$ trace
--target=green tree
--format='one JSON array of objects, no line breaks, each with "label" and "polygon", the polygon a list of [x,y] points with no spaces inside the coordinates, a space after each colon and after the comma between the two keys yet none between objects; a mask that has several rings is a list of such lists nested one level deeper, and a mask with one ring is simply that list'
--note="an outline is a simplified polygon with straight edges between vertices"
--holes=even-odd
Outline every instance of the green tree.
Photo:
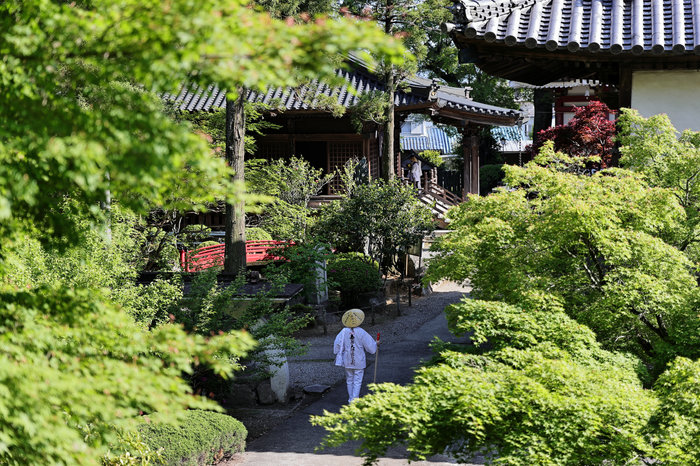
[{"label": "green tree", "polygon": [[[334,75],[336,66],[327,59],[328,52],[376,49],[390,61],[401,62],[402,48],[371,26],[347,20],[279,21],[248,8],[243,1],[187,0],[97,0],[74,2],[43,0],[11,0],[0,3],[0,175],[0,419],[0,462],[4,464],[94,464],[104,454],[117,429],[133,424],[139,413],[159,411],[173,415],[189,407],[216,409],[215,404],[194,396],[181,377],[201,362],[224,376],[231,374],[230,358],[240,356],[254,344],[245,331],[208,338],[188,335],[176,325],[162,325],[147,333],[102,290],[90,284],[67,285],[63,282],[20,289],[9,255],[29,236],[38,237],[51,255],[53,246],[77,246],[86,239],[84,221],[95,231],[108,232],[109,212],[101,208],[113,195],[124,209],[144,214],[154,206],[189,208],[221,199],[231,202],[241,199],[241,189],[229,182],[231,172],[222,159],[212,156],[205,140],[166,115],[160,98],[145,89],[162,95],[186,81],[229,89],[295,85],[298,79]],[[178,199],[171,199],[174,188],[180,188]]]},{"label": "green tree", "polygon": [[312,15],[327,14],[331,13],[334,5],[333,0],[258,0],[254,2],[267,12],[273,17],[283,19],[289,17],[297,17],[303,15]]},{"label": "green tree", "polygon": [[590,177],[582,174],[585,161],[553,153],[550,147],[524,168],[506,167],[505,183],[513,189],[503,189],[487,197],[470,199],[469,206],[459,207],[450,213],[454,230],[439,243],[438,250],[443,253],[432,263],[428,274],[430,279],[449,278],[462,281],[469,279],[474,288],[474,296],[485,299],[499,299],[513,304],[525,302],[533,290],[550,293],[560,299],[567,313],[593,329],[608,348],[632,351],[654,363],[658,372],[669,359],[678,355],[697,356],[699,322],[695,310],[698,291],[691,263],[684,254],[667,241],[682,223],[685,214],[676,199],[667,189],[651,187],[632,172],[620,170],[601,171]]},{"label": "green tree", "polygon": [[412,384],[403,388],[390,384],[372,387],[372,393],[335,413],[312,419],[328,430],[325,446],[359,440],[359,451],[370,464],[391,446],[405,444],[412,460],[446,452],[461,460],[485,453],[489,462],[501,464],[697,464],[700,426],[698,365],[700,329],[696,268],[689,251],[680,249],[693,218],[688,210],[694,179],[695,135],[686,132],[679,140],[665,120],[647,121],[631,114],[622,151],[631,170],[607,169],[592,174],[586,168],[587,159],[554,152],[551,143],[526,167],[506,167],[505,187],[484,198],[475,196],[449,213],[453,230],[437,243],[438,257],[429,265],[428,280],[447,278],[472,283],[475,300],[466,299],[446,310],[449,328],[456,335],[469,334],[474,346],[435,344],[438,355],[432,365],[419,370]]},{"label": "green tree", "polygon": [[699,258],[696,245],[700,239],[700,181],[697,177],[700,173],[700,133],[687,130],[679,135],[666,115],[658,115],[647,119],[642,117],[634,110],[623,109],[619,122],[620,130],[618,140],[622,145],[621,150],[622,156],[620,163],[629,169],[642,173],[650,184],[668,189],[685,211],[685,217],[681,227],[676,230],[669,241],[679,249],[685,252],[697,263]]},{"label": "green tree", "polygon": [[349,441],[360,441],[359,451],[369,464],[385,453],[389,446],[401,444],[407,447],[409,459],[418,460],[437,454],[447,453],[465,463],[475,454],[485,454],[489,463],[520,465],[541,464],[545,465],[614,464],[639,463],[650,449],[644,438],[644,429],[656,404],[653,395],[644,389],[636,374],[642,364],[633,357],[607,352],[597,343],[593,332],[572,320],[558,308],[542,300],[536,309],[523,309],[501,303],[466,299],[446,310],[450,330],[457,335],[474,332],[474,346],[467,349],[438,344],[439,358],[436,364],[420,369],[410,386],[383,384],[372,388],[372,393],[342,408],[339,413],[312,418],[312,422],[329,430],[323,445],[333,446]]},{"label": "green tree", "polygon": [[677,465],[692,465],[697,466],[700,462],[700,397],[700,360],[692,361],[686,358],[677,358],[657,381],[654,388],[659,400],[658,408],[654,411],[647,433],[651,436],[654,447],[653,456],[664,464]]},{"label": "green tree", "polygon": [[[421,26],[424,17],[432,14],[433,10],[428,7],[426,3],[409,0],[350,0],[343,2],[343,6],[352,14],[375,21],[385,33],[401,39],[406,46],[418,59],[425,54],[425,33]],[[400,66],[394,63],[380,61],[376,71],[385,83],[385,92],[370,94],[360,101],[361,113],[367,120],[379,123],[383,132],[382,149],[382,178],[387,182],[395,177],[395,128],[396,124],[394,108],[395,94],[403,78],[412,74],[417,70],[415,62],[411,60]]]},{"label": "green tree", "polygon": [[262,208],[262,211],[254,216],[258,226],[271,233],[275,240],[293,240],[302,241],[306,239],[308,230],[315,220],[309,205],[311,198],[319,193],[325,185],[330,182],[334,174],[323,175],[323,170],[313,168],[309,162],[299,157],[293,156],[287,159],[277,159],[273,160],[253,159],[246,162],[247,182],[249,192],[267,196],[273,200]]},{"label": "green tree", "polygon": [[386,273],[396,260],[434,228],[434,224],[430,209],[418,200],[412,187],[403,184],[397,180],[386,182],[378,180],[356,186],[353,196],[334,202],[323,210],[314,230],[317,236],[342,251],[351,252],[366,252],[382,269]]}]

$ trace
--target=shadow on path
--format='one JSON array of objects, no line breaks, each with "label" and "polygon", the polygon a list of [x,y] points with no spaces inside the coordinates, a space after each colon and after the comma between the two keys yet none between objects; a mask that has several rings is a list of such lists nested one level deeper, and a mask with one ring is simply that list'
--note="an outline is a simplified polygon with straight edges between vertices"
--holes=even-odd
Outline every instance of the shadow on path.
[{"label": "shadow on path", "polygon": [[[309,421],[310,415],[321,415],[324,410],[336,412],[347,402],[347,392],[344,380],[335,385],[323,396],[298,410],[286,420],[267,433],[249,443],[244,454],[236,456],[226,464],[230,466],[235,465],[304,465],[313,466],[329,465],[338,466],[362,464],[362,458],[354,456],[355,449],[359,446],[359,442],[345,444],[339,447],[315,451],[316,447],[321,443],[325,433],[324,428],[312,426]],[[412,382],[414,370],[423,361],[431,357],[430,343],[436,336],[445,341],[466,342],[467,338],[456,338],[448,330],[444,313],[438,312],[436,316],[424,323],[417,329],[390,343],[383,343],[379,352],[379,363],[377,369],[377,383],[390,382],[403,385]],[[432,301],[443,308],[447,304],[458,302],[464,295],[464,291],[451,291],[442,293],[435,293],[425,298],[428,302]],[[378,465],[407,465],[405,448],[394,448],[378,461]],[[422,462],[414,462],[410,464],[436,466],[457,463],[446,456],[439,455]],[[374,357],[368,354],[368,362],[361,396],[367,393],[366,384],[372,382],[374,370]]]}]

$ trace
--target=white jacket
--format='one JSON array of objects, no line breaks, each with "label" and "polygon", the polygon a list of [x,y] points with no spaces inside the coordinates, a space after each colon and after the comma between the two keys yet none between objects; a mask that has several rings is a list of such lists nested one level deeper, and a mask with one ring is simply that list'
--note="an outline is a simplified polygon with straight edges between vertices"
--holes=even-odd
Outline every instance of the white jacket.
[{"label": "white jacket", "polygon": [[421,180],[422,172],[422,168],[421,163],[418,159],[415,163],[414,161],[413,164],[411,168],[412,181],[419,181]]},{"label": "white jacket", "polygon": [[346,327],[341,330],[337,336],[334,343],[334,354],[337,354],[335,364],[350,369],[364,369],[366,365],[365,350],[372,354],[376,353],[377,347],[376,342],[366,331],[359,327],[351,328]]}]

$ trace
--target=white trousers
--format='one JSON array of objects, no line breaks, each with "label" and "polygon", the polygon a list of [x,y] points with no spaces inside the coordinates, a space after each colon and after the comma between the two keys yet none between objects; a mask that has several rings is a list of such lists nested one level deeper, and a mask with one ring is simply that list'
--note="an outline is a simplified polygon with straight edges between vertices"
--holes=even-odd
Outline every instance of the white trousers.
[{"label": "white trousers", "polygon": [[350,402],[354,399],[359,397],[360,391],[362,384],[364,369],[349,369],[345,368],[346,376],[347,388],[349,397],[348,402]]}]

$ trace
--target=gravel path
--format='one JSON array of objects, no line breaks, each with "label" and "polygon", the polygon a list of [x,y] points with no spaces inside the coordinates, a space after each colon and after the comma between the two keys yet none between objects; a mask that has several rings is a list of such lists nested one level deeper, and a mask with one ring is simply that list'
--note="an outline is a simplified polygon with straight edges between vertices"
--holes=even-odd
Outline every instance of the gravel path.
[{"label": "gravel path", "polygon": [[[388,345],[398,342],[406,335],[411,333],[443,311],[446,306],[460,300],[470,289],[451,282],[442,282],[433,287],[433,293],[423,297],[412,298],[412,307],[408,307],[407,302],[401,301],[401,316],[396,315],[395,304],[390,304],[385,312],[376,314],[375,325],[370,324],[371,316],[366,314],[362,328],[373,336],[380,332],[382,345]],[[334,365],[333,344],[335,337],[342,327],[339,316],[329,316],[328,331],[327,335],[319,335],[322,329],[317,329],[301,339],[308,347],[307,353],[299,357],[292,358],[289,362],[290,380],[292,387],[301,388],[310,384],[334,385],[345,378],[343,369]],[[373,357],[368,354],[368,366]],[[369,380],[365,374],[365,381]]]},{"label": "gravel path", "polygon": [[[322,335],[322,329],[314,329],[301,338],[308,346],[308,353],[290,361],[290,373],[292,384],[298,388],[312,384],[326,384],[333,388],[320,397],[308,396],[293,406],[256,410],[255,419],[244,419],[234,413],[249,429],[250,435],[247,451],[227,461],[226,466],[302,465],[307,466],[360,466],[363,459],[353,455],[357,443],[316,451],[325,433],[324,429],[309,424],[309,416],[321,414],[326,410],[335,412],[347,402],[343,370],[333,365],[332,343],[341,326],[339,321],[329,323],[327,335]],[[434,293],[414,300],[412,308],[402,304],[402,315],[397,317],[394,306],[376,317],[376,325],[369,325],[370,316],[366,316],[364,327],[371,335],[381,331],[382,346],[378,365],[377,382],[410,383],[414,368],[431,356],[429,343],[436,335],[447,341],[467,340],[463,337],[456,340],[449,332],[442,312],[446,306],[462,299],[469,289],[450,283],[442,283],[434,287]],[[379,462],[379,466],[395,466],[407,464],[403,447],[391,448]],[[412,464],[438,466],[455,464],[453,459],[440,455]],[[374,356],[368,355],[368,364],[361,396],[367,393],[366,383],[373,381]],[[263,421],[266,428],[255,433],[256,426],[251,420]],[[484,458],[475,458],[475,463],[482,464]]]}]

